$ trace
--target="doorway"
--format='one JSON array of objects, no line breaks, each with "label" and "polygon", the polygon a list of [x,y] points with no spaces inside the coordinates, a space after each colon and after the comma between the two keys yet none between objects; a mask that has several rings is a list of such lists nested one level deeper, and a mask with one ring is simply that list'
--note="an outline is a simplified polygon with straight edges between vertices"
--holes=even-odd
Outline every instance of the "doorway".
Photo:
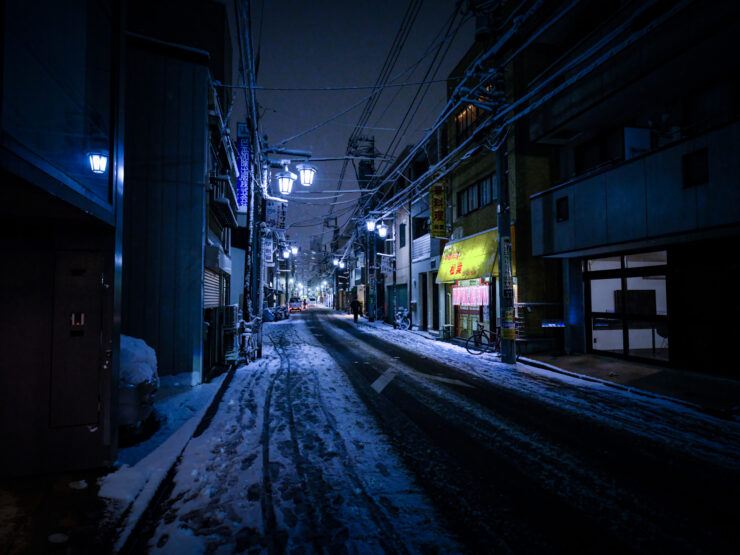
[{"label": "doorway", "polygon": [[420,274],[420,286],[421,308],[421,314],[422,318],[421,329],[425,332],[428,328],[428,295],[427,290],[428,274],[425,272]]}]

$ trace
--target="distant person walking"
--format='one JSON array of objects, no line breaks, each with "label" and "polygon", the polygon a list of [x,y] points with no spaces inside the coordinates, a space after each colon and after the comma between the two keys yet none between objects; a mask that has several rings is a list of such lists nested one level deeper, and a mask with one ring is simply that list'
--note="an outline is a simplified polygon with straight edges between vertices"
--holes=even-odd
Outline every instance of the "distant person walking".
[{"label": "distant person walking", "polygon": [[354,318],[354,322],[357,323],[361,304],[357,298],[355,298],[351,301],[350,305]]}]

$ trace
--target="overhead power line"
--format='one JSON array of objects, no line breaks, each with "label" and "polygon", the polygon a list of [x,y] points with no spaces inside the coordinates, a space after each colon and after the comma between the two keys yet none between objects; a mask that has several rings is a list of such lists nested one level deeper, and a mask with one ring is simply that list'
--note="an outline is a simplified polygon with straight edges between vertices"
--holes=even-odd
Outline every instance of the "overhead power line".
[{"label": "overhead power line", "polygon": [[[457,77],[453,76],[448,79],[436,79],[423,81],[392,83],[388,83],[381,85],[355,85],[337,86],[315,87],[281,87],[255,86],[254,90],[284,92],[310,92],[360,90],[373,89],[399,88],[437,83],[445,83],[454,80],[463,79],[464,76]],[[237,89],[248,88],[244,85],[225,84],[219,81],[214,81],[214,86],[225,88],[233,88]]]}]

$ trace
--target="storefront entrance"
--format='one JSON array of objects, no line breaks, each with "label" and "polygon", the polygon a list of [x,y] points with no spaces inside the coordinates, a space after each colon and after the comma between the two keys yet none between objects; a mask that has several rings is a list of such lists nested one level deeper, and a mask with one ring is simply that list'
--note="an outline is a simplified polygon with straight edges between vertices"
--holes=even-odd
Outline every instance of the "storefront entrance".
[{"label": "storefront entrance", "polygon": [[666,251],[646,252],[585,260],[584,265],[584,281],[586,297],[589,351],[661,362],[669,362],[669,318],[667,296],[668,261]]},{"label": "storefront entrance", "polygon": [[483,279],[477,279],[458,282],[452,287],[452,296],[455,319],[455,337],[469,338],[477,328],[477,323],[481,322],[486,329],[491,329],[490,314],[490,282]]}]

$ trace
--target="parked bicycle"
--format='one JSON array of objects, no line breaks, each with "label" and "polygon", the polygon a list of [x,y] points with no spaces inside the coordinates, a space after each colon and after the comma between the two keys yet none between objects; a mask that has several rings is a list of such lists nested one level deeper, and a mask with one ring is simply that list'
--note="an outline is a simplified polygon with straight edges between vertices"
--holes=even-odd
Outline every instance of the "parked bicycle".
[{"label": "parked bicycle", "polygon": [[477,328],[470,337],[466,340],[466,350],[471,354],[476,354],[476,355],[488,352],[500,352],[500,335],[494,331],[487,330],[479,320],[477,323]]},{"label": "parked bicycle", "polygon": [[261,356],[261,332],[262,318],[256,317],[249,322],[242,320],[239,323],[239,359],[248,363],[254,361]]},{"label": "parked bicycle", "polygon": [[395,313],[394,322],[394,328],[396,328],[404,330],[408,330],[411,326],[411,322],[409,310],[406,308],[398,308]]}]

